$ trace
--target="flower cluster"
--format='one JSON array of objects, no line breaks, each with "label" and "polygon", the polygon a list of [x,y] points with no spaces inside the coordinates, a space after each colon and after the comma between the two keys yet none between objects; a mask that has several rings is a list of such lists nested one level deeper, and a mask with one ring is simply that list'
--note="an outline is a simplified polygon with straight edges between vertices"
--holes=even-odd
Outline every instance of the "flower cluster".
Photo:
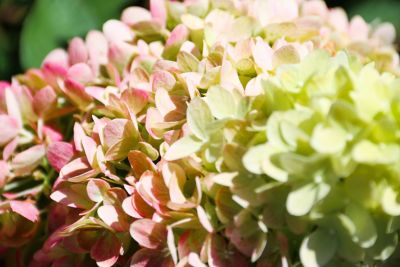
[{"label": "flower cluster", "polygon": [[0,136],[1,158],[0,165],[0,248],[25,247],[33,255],[29,266],[137,266],[297,266],[374,266],[389,259],[397,248],[399,223],[400,104],[399,58],[394,48],[395,31],[391,24],[369,25],[360,16],[349,20],[342,9],[328,9],[322,0],[195,0],[177,1],[151,0],[150,11],[139,7],[130,7],[123,12],[121,19],[105,22],[102,31],[92,31],[84,38],[72,38],[67,50],[57,49],[49,54],[40,68],[15,77],[11,84],[0,83],[0,123],[5,124]]}]

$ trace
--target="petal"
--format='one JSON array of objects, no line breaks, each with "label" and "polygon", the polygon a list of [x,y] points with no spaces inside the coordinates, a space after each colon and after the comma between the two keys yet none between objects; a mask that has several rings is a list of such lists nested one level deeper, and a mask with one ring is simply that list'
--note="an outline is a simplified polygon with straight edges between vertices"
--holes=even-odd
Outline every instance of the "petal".
[{"label": "petal", "polygon": [[92,248],[90,252],[91,258],[94,259],[99,267],[110,267],[114,265],[118,260],[121,247],[121,244],[118,238],[112,233],[106,233],[101,236],[96,242]]},{"label": "petal", "polygon": [[26,175],[31,173],[41,162],[46,153],[46,150],[44,145],[36,145],[16,155],[12,161],[11,165],[15,175],[20,176]]},{"label": "petal", "polygon": [[47,157],[51,166],[58,172],[73,158],[74,154],[73,146],[69,143],[63,142],[55,142],[51,144],[50,144],[47,151]]},{"label": "petal", "polygon": [[39,220],[39,211],[34,204],[31,203],[26,201],[22,201],[12,200],[14,201],[10,201],[10,206],[13,211],[19,214],[29,220],[33,222],[35,222]]},{"label": "petal", "polygon": [[89,56],[88,53],[86,46],[84,42],[81,38],[77,37],[75,37],[70,41],[68,49],[69,60],[69,64],[72,65],[79,63],[85,62],[87,61]]},{"label": "petal", "polygon": [[110,185],[105,181],[101,179],[90,179],[86,187],[87,194],[90,199],[95,202],[99,202],[103,201],[104,196],[109,189],[110,189]]},{"label": "petal", "polygon": [[130,233],[133,238],[142,246],[151,249],[158,249],[162,248],[166,246],[167,234],[167,228],[163,224],[155,222],[149,219],[141,219],[132,223],[130,229]]},{"label": "petal", "polygon": [[121,17],[121,21],[129,26],[131,26],[139,22],[143,21],[147,21],[151,20],[152,17],[150,13],[147,9],[140,7],[127,7],[123,12]]},{"label": "petal", "polygon": [[4,115],[0,115],[0,124],[3,128],[0,132],[0,146],[2,146],[8,143],[9,142],[18,135],[20,127],[19,126],[17,120],[10,116]]}]

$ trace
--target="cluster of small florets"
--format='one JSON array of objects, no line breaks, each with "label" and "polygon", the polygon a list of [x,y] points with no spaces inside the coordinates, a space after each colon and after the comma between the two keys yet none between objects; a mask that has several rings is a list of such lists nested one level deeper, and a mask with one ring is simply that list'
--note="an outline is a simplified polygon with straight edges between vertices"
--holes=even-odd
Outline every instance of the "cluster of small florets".
[{"label": "cluster of small florets", "polygon": [[[328,9],[322,0],[197,0],[175,1],[151,0],[149,10],[133,6],[124,11],[120,20],[111,20],[105,23],[102,31],[90,31],[85,40],[78,37],[71,40],[67,51],[58,48],[47,56],[40,69],[33,69],[0,86],[0,253],[29,257],[30,266],[132,266],[205,266],[218,267],[241,266],[374,266],[389,259],[397,247],[400,212],[399,190],[400,186],[400,95],[399,58],[393,45],[395,30],[391,24],[368,25],[360,16],[349,20],[342,9]],[[7,253],[14,247],[19,253]]]}]

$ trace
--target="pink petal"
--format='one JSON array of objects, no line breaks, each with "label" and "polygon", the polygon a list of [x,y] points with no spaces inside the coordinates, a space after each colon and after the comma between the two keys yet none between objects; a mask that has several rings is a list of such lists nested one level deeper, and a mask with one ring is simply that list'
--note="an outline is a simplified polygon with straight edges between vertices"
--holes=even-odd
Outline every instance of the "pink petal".
[{"label": "pink petal", "polygon": [[56,190],[54,190],[50,196],[52,200],[59,203],[72,208],[89,209],[91,208],[93,204],[87,196],[85,192],[85,184],[80,184],[62,183],[57,186]]},{"label": "pink petal", "polygon": [[367,39],[368,38],[369,30],[369,26],[362,17],[358,16],[354,16],[356,17],[353,17],[350,23],[350,25],[349,34],[352,40],[357,41],[363,41]]},{"label": "pink petal", "polygon": [[82,141],[82,145],[87,159],[90,165],[94,168],[97,166],[96,161],[97,145],[95,141],[91,138],[86,136],[83,136]]},{"label": "pink petal", "polygon": [[61,132],[57,129],[53,127],[44,125],[42,131],[45,136],[52,142],[57,142],[62,141],[64,137]]},{"label": "pink petal", "polygon": [[86,190],[88,195],[91,200],[95,202],[99,202],[103,201],[103,197],[110,188],[110,185],[105,181],[101,179],[90,179],[86,187]]},{"label": "pink petal", "polygon": [[73,158],[74,154],[73,146],[69,143],[63,142],[55,142],[51,144],[48,146],[47,157],[51,166],[58,172]]},{"label": "pink petal", "polygon": [[107,64],[108,60],[108,45],[107,41],[105,37],[101,32],[97,31],[93,31],[89,32],[86,38],[86,45],[88,49],[89,53],[89,57],[90,63],[95,74],[98,74],[100,65],[104,65]]},{"label": "pink petal", "polygon": [[35,205],[34,205],[31,203],[26,201],[22,201],[12,200],[14,201],[10,201],[10,206],[13,211],[19,214],[29,220],[33,222],[35,222],[39,220],[39,212]]},{"label": "pink petal", "polygon": [[133,112],[134,114],[138,114],[147,104],[149,100],[149,95],[146,91],[138,89],[127,89],[122,92],[121,99],[125,104],[130,112]]},{"label": "pink petal", "polygon": [[79,63],[86,62],[88,59],[88,52],[86,46],[84,42],[81,38],[77,37],[76,37],[71,40],[71,41],[68,48],[69,60],[69,64],[72,65]]},{"label": "pink petal", "polygon": [[0,132],[0,146],[2,146],[8,143],[9,142],[18,135],[19,129],[20,129],[17,120],[10,116],[4,115],[0,115],[0,125],[2,125],[2,129]]},{"label": "pink petal", "polygon": [[73,132],[74,130],[74,142],[75,148],[76,150],[81,152],[83,151],[82,142],[83,137],[87,135],[86,134],[83,128],[80,124],[76,122],[74,125]]},{"label": "pink petal", "polygon": [[133,238],[142,246],[151,249],[158,249],[162,248],[166,246],[167,235],[167,231],[166,226],[160,223],[157,223],[149,219],[141,219],[132,223],[130,229],[130,233]]},{"label": "pink petal", "polygon": [[68,66],[68,54],[62,49],[55,49],[49,53],[43,61],[43,65],[51,63],[49,64],[57,65],[61,67],[66,69]]},{"label": "pink petal", "polygon": [[46,86],[36,93],[33,99],[33,107],[35,111],[38,115],[42,115],[44,114],[52,108],[54,108],[57,103],[57,96],[52,87],[50,86]]},{"label": "pink petal", "polygon": [[87,180],[88,178],[95,177],[98,173],[97,171],[92,169],[86,158],[82,157],[74,160],[70,162],[66,165],[60,170],[60,175],[61,179],[66,180],[73,182],[79,182]]},{"label": "pink petal", "polygon": [[7,107],[7,113],[16,121],[18,128],[21,128],[23,124],[22,121],[22,115],[18,100],[16,94],[10,89],[12,88],[6,88],[5,91],[5,99]]},{"label": "pink petal", "polygon": [[86,109],[86,107],[90,105],[92,101],[92,97],[86,93],[83,85],[76,81],[71,79],[66,79],[65,82],[65,88],[62,88],[67,97],[73,102],[81,109]]},{"label": "pink petal", "polygon": [[150,11],[153,18],[156,21],[163,27],[164,27],[166,23],[167,15],[166,1],[164,0],[150,0]]},{"label": "pink petal", "polygon": [[10,169],[6,161],[1,160],[0,163],[0,188],[4,188],[2,187],[6,184]]},{"label": "pink petal", "polygon": [[174,29],[166,42],[166,47],[168,47],[178,43],[182,43],[186,40],[187,40],[189,32],[187,28],[187,27],[182,24],[179,25],[174,28]]},{"label": "pink petal", "polygon": [[170,257],[165,257],[157,250],[153,250],[145,248],[138,250],[133,256],[130,263],[130,267],[171,267],[175,266],[175,265]]},{"label": "pink petal", "polygon": [[11,165],[15,175],[20,176],[26,175],[31,173],[41,162],[46,153],[46,150],[44,145],[36,145],[16,155],[12,161]]},{"label": "pink petal", "polygon": [[147,9],[140,7],[127,7],[123,12],[121,17],[121,21],[127,25],[130,26],[142,21],[150,21],[152,17],[150,13]]},{"label": "pink petal", "polygon": [[68,78],[80,83],[85,84],[93,81],[94,77],[94,75],[90,67],[85,63],[77,63],[69,68],[67,74],[67,78]]},{"label": "pink petal", "polygon": [[318,16],[319,18],[324,19],[327,17],[328,13],[328,9],[325,2],[317,0],[314,0],[310,1],[306,1],[303,3],[302,4],[302,14],[306,16]]},{"label": "pink petal", "polygon": [[109,226],[111,227],[118,232],[123,232],[127,230],[129,226],[125,220],[123,212],[112,205],[102,205],[97,211],[98,216]]},{"label": "pink petal", "polygon": [[116,42],[120,42],[131,41],[133,37],[133,32],[127,25],[122,22],[118,20],[108,20],[103,26],[103,32],[105,36],[109,41]]},{"label": "pink petal", "polygon": [[15,151],[18,146],[18,138],[16,137],[5,146],[3,152],[3,160],[8,160],[10,157]]}]

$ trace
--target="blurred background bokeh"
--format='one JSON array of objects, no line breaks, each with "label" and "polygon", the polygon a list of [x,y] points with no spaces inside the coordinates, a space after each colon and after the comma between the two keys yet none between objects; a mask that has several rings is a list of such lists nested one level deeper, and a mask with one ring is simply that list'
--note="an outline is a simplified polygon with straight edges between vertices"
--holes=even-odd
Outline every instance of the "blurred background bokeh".
[{"label": "blurred background bokeh", "polygon": [[[146,0],[0,0],[0,80],[9,80],[12,76],[30,67],[38,67],[46,54],[55,47],[65,47],[69,39],[75,36],[83,36],[89,29],[100,29],[102,24],[108,19],[118,17],[122,9],[131,5],[137,5],[146,6]],[[329,6],[343,6],[351,16],[359,13],[369,22],[375,20],[392,22],[400,33],[400,0],[325,0]]]}]

